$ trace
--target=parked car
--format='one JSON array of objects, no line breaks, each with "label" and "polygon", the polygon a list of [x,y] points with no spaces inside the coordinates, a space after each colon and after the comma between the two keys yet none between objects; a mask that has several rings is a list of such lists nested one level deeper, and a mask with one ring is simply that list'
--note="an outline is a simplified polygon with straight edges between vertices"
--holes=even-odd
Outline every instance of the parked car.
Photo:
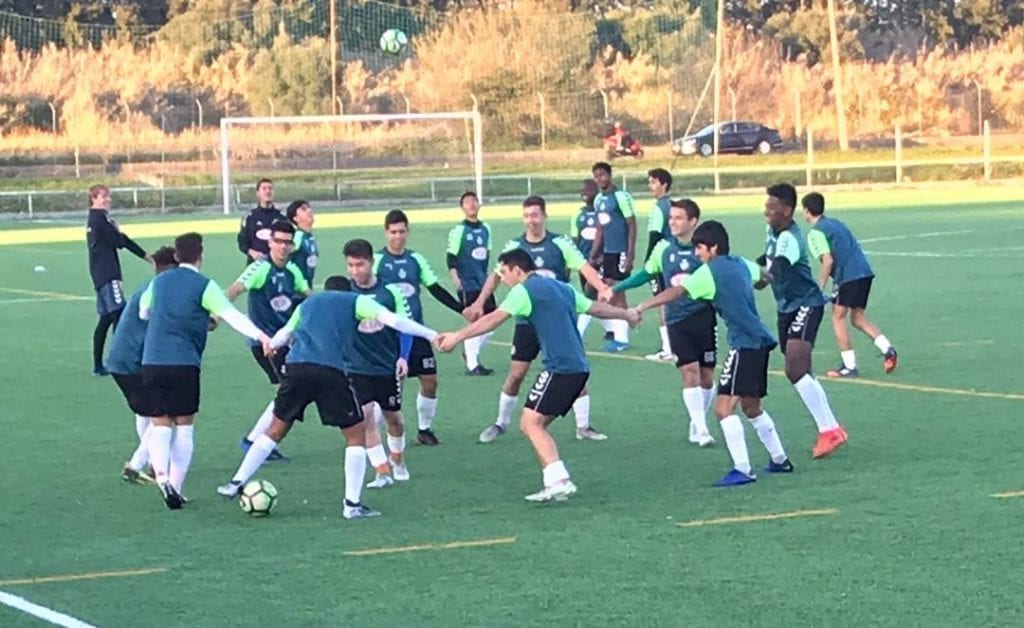
[{"label": "parked car", "polygon": [[[767,154],[784,144],[779,131],[754,122],[730,121],[719,124],[719,153]],[[698,154],[707,157],[714,153],[713,125],[709,125],[692,135],[677,139],[672,143],[672,152],[676,155],[691,155]]]}]

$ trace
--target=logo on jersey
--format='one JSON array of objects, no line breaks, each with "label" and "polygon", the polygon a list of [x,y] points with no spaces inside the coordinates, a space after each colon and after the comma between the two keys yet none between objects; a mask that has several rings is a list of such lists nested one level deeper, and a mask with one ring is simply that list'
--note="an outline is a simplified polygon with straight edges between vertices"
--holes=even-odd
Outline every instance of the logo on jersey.
[{"label": "logo on jersey", "polygon": [[415,295],[416,289],[414,285],[407,282],[398,282],[400,283],[391,284],[400,290],[404,297],[410,297]]},{"label": "logo on jersey", "polygon": [[407,277],[407,273],[405,269],[401,268],[402,269],[399,269],[397,274],[399,278],[404,279]]},{"label": "logo on jersey", "polygon": [[682,286],[687,279],[691,276],[690,273],[682,272],[672,276],[670,280],[670,284],[674,287]]},{"label": "logo on jersey", "polygon": [[488,255],[488,251],[486,247],[482,246],[478,246],[471,251],[471,257],[476,260],[483,261],[487,259]]},{"label": "logo on jersey", "polygon": [[308,268],[315,268],[318,263],[318,256],[315,254],[310,254],[306,260],[306,264]]},{"label": "logo on jersey", "polygon": [[286,295],[277,295],[269,300],[272,309],[276,312],[286,312],[292,307],[292,299]]},{"label": "logo on jersey", "polygon": [[610,215],[603,211],[598,215],[598,220],[602,225],[606,225],[610,223],[612,219]]},{"label": "logo on jersey", "polygon": [[271,238],[272,231],[268,228],[258,229],[255,233],[255,237],[260,240],[269,241]]},{"label": "logo on jersey", "polygon": [[[596,238],[597,228],[592,226],[588,226],[583,228],[580,232],[581,238],[585,240],[592,241]],[[588,225],[592,225],[594,220],[588,220]]]}]

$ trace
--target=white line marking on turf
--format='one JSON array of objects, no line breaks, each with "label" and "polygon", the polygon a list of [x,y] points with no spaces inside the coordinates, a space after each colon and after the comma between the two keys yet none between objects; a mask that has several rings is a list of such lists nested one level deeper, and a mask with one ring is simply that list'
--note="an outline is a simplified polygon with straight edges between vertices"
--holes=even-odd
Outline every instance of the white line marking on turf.
[{"label": "white line marking on turf", "polygon": [[0,299],[0,305],[15,304],[38,303],[67,302],[88,301],[93,299],[90,297],[67,297],[53,298],[39,297],[37,298],[27,298],[5,299]]},{"label": "white line marking on turf", "polygon": [[1001,249],[994,249],[987,253],[969,253],[957,251],[952,251],[943,253],[923,251],[905,252],[893,252],[887,251],[865,250],[866,254],[874,256],[885,256],[915,258],[945,258],[951,260],[966,258],[997,259],[1020,259],[1024,257],[1020,254],[1001,254]]},{"label": "white line marking on turf", "polygon": [[92,625],[70,616],[31,602],[21,597],[5,592],[0,590],[0,603],[55,625],[71,628],[97,628]]},{"label": "white line marking on turf", "polygon": [[891,241],[932,237],[938,237],[950,235],[958,235],[974,233],[974,229],[942,231],[900,235],[860,239],[860,243],[869,243]]}]

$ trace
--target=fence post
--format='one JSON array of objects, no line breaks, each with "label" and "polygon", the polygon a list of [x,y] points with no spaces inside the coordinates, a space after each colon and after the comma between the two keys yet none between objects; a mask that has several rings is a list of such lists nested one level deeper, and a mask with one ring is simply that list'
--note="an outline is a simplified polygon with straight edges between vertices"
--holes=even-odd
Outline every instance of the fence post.
[{"label": "fence post", "polygon": [[896,183],[902,182],[903,178],[902,147],[902,140],[901,127],[899,123],[895,123],[895,159]]},{"label": "fence post", "polygon": [[672,90],[670,88],[667,92],[668,122],[668,131],[670,146],[674,140],[674,123],[673,100]]},{"label": "fence post", "polygon": [[434,203],[435,202],[437,201],[436,190],[436,184],[434,180],[430,180],[430,187],[431,199]]},{"label": "fence post", "polygon": [[609,114],[608,97],[607,92],[603,89],[598,89],[602,97],[604,120],[608,120]]},{"label": "fence post", "polygon": [[813,187],[814,146],[812,129],[808,128],[806,133],[807,135],[806,171],[806,187]]},{"label": "fence post", "polygon": [[133,207],[137,208],[138,206],[138,188],[132,188]]},{"label": "fence post", "polygon": [[342,100],[340,96],[336,96],[336,100],[338,107],[338,115],[343,115],[343,107]]},{"label": "fence post", "polygon": [[544,95],[538,91],[539,92],[536,92],[540,105],[540,116],[541,138],[541,147],[542,151],[546,150],[546,105]]},{"label": "fence post", "polygon": [[990,124],[988,120],[983,121],[983,179],[987,182],[991,180],[991,147]]},{"label": "fence post", "polygon": [[29,219],[32,219],[34,214],[32,194],[30,192],[27,196],[27,203]]},{"label": "fence post", "polygon": [[75,178],[81,178],[80,163],[80,147],[76,144],[74,148],[74,160]]},{"label": "fence post", "polygon": [[405,112],[408,116],[411,112],[411,108],[409,99],[407,97],[404,92],[400,94],[403,99],[405,106]]},{"label": "fence post", "polygon": [[526,179],[527,185],[527,196],[532,196],[533,193],[532,188],[532,177],[528,175],[527,175]]},{"label": "fence post", "polygon": [[799,90],[794,90],[794,126],[795,136],[798,140],[803,134],[802,114],[800,94]]},{"label": "fence post", "polygon": [[48,105],[51,111],[51,123],[52,131],[54,135],[58,134],[58,129],[57,114],[55,106],[52,102],[48,101]]},{"label": "fence post", "polygon": [[198,128],[202,129],[204,122],[203,117],[204,119],[204,113],[201,101],[197,98],[195,101],[197,107],[198,113]]}]

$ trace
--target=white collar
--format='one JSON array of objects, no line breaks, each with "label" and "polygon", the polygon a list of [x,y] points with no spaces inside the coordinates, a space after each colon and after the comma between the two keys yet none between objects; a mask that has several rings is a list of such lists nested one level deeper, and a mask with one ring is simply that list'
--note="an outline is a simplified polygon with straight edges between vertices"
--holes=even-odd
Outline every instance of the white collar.
[{"label": "white collar", "polygon": [[184,268],[192,270],[196,272],[199,272],[199,268],[192,264],[182,263],[181,263],[177,266],[180,268]]}]

